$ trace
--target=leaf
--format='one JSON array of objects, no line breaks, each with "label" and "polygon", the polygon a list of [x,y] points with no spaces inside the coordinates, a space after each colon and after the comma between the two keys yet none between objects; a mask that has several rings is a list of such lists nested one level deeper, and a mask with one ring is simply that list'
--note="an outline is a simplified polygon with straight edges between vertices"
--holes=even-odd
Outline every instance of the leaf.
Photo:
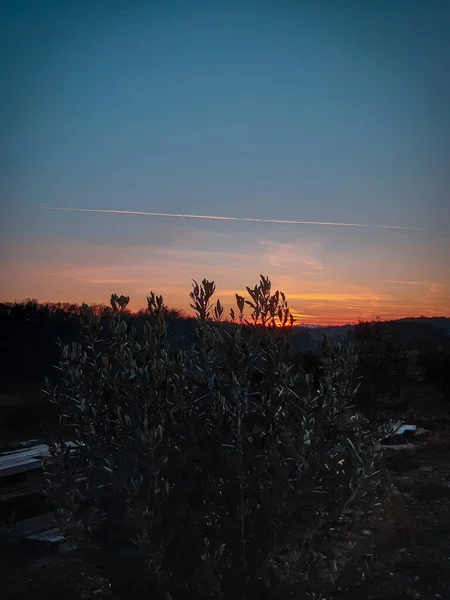
[{"label": "leaf", "polygon": [[244,309],[244,297],[241,296],[236,293],[235,295],[238,308],[240,313],[242,313]]}]

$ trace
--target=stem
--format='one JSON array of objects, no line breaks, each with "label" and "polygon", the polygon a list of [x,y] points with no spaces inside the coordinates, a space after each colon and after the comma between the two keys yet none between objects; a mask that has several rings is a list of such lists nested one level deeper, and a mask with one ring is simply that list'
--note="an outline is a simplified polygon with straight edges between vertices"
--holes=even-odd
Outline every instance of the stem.
[{"label": "stem", "polygon": [[239,464],[239,482],[240,504],[239,510],[240,514],[240,525],[241,547],[241,558],[244,570],[246,567],[246,551],[245,528],[245,482],[244,467],[243,454],[242,431],[242,403],[239,407],[238,424],[238,436]]}]

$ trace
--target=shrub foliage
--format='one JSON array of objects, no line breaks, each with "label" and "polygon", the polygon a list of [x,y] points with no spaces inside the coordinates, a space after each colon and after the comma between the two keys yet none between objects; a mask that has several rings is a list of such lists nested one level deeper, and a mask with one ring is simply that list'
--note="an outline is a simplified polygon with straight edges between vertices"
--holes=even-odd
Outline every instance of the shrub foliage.
[{"label": "shrub foliage", "polygon": [[[219,300],[213,303],[214,281],[193,282],[191,305],[197,316],[196,342],[188,351],[168,352],[166,310],[162,297],[151,293],[143,338],[123,316],[130,298],[112,294],[110,334],[103,339],[99,315],[83,304],[84,343],[61,344],[60,374],[62,383],[53,388],[47,381],[47,391],[60,408],[60,428],[51,445],[53,461],[47,472],[48,493],[57,505],[61,526],[81,552],[95,560],[117,597],[150,598],[246,598],[258,592],[261,597],[289,585],[300,585],[303,591],[325,590],[339,567],[335,556],[317,549],[351,504],[361,499],[379,447],[375,439],[356,422],[348,419],[348,404],[356,393],[355,376],[357,361],[353,346],[333,346],[324,339],[319,386],[288,359],[289,341],[293,321],[284,293],[272,291],[269,279],[262,276],[258,285],[247,289],[249,300],[236,294],[237,308],[229,313],[234,327],[223,327],[224,310]],[[288,548],[297,559],[289,572],[277,565],[277,557]],[[252,311],[248,318],[243,314],[246,306]]]},{"label": "shrub foliage", "polygon": [[378,320],[374,322],[360,322],[355,329],[355,342],[359,358],[357,371],[362,380],[357,399],[366,412],[373,417],[381,408],[393,406],[402,400],[401,388],[408,375],[408,371],[411,360],[408,355],[408,346],[402,333],[388,328],[385,323]]}]

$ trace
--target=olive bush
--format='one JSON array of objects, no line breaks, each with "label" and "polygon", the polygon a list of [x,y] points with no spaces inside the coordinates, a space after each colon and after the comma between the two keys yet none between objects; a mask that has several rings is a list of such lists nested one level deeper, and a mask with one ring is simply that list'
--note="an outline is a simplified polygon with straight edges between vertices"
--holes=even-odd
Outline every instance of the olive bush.
[{"label": "olive bush", "polygon": [[[116,598],[247,598],[254,594],[273,597],[295,587],[318,598],[338,575],[339,564],[332,552],[318,551],[330,530],[364,494],[379,448],[377,440],[348,415],[350,402],[357,390],[354,382],[357,359],[352,346],[332,346],[324,339],[319,386],[287,359],[293,322],[284,293],[272,292],[270,280],[262,275],[258,285],[247,289],[249,300],[236,294],[236,310],[230,309],[230,323],[224,323],[224,310],[219,300],[213,303],[214,281],[192,282],[191,305],[197,316],[196,343],[187,351],[169,352],[166,337],[167,308],[161,296],[150,293],[144,335],[139,337],[134,327],[122,318],[130,298],[111,295],[111,335],[103,341],[99,317],[85,304],[82,311],[85,342],[61,346],[60,374],[62,383],[54,388],[47,380],[47,391],[60,408],[60,427],[51,443],[52,464],[47,467],[47,492],[56,504],[61,527],[80,552],[96,563]],[[279,559],[288,552],[296,559],[288,563]],[[245,306],[252,311],[246,318]]]},{"label": "olive bush", "polygon": [[[374,322],[361,322],[355,327],[356,347],[359,358],[357,371],[363,382],[359,389],[357,400],[363,410],[374,419],[380,417],[385,420],[384,409],[401,405],[403,401],[402,390],[403,385],[408,381],[408,371],[413,358],[408,356],[408,346],[403,332],[388,328],[388,324],[378,320]],[[410,375],[409,380],[414,380]],[[417,369],[413,369],[414,374]]]}]

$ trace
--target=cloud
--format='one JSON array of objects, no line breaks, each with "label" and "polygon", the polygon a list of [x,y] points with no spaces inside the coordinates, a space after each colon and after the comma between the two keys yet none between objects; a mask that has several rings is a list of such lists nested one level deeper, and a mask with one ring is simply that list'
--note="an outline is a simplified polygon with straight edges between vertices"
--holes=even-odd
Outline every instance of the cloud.
[{"label": "cloud", "polygon": [[276,219],[251,218],[188,214],[174,213],[161,213],[141,211],[118,210],[110,209],[93,209],[79,208],[57,207],[41,207],[42,209],[75,212],[99,213],[138,216],[143,216],[173,218],[224,221],[233,221],[263,223],[301,225],[307,225],[339,227],[374,228],[400,230],[419,231],[423,231],[423,228],[416,228],[392,225],[374,225],[354,223],[329,222],[319,221],[280,220]]},{"label": "cloud", "polygon": [[296,311],[292,310],[291,312],[295,319],[305,319],[303,320],[311,319],[315,319],[319,316],[317,315],[313,315],[302,313],[304,312]]},{"label": "cloud", "polygon": [[314,292],[305,292],[307,293],[295,294],[287,294],[287,299],[298,300],[317,300],[329,302],[340,302],[359,301],[367,303],[369,301],[376,301],[380,299],[380,296],[375,296],[369,293],[363,294],[340,293]]},{"label": "cloud", "polygon": [[277,273],[285,272],[290,275],[295,272],[300,268],[308,267],[315,272],[322,271],[326,269],[318,255],[317,243],[311,243],[307,240],[302,242],[290,243],[284,243],[276,241],[266,240],[257,240],[258,244],[262,245],[266,249],[265,258],[268,267],[276,269]]},{"label": "cloud", "polygon": [[399,280],[381,280],[382,282],[395,284],[415,286],[427,287],[429,296],[435,297],[442,293],[447,289],[447,285],[439,282],[434,282],[434,283],[423,281]]},{"label": "cloud", "polygon": [[398,280],[381,280],[381,282],[388,283],[404,285],[408,285],[427,286],[434,285],[436,284],[431,284],[427,282],[419,281]]},{"label": "cloud", "polygon": [[429,290],[428,289],[430,295],[435,295],[444,292],[447,286],[445,284],[439,283],[434,283],[432,284],[428,284],[430,285]]},{"label": "cloud", "polygon": [[100,285],[109,284],[129,284],[142,283],[142,280],[138,279],[85,279],[84,281],[89,284],[96,284]]}]

